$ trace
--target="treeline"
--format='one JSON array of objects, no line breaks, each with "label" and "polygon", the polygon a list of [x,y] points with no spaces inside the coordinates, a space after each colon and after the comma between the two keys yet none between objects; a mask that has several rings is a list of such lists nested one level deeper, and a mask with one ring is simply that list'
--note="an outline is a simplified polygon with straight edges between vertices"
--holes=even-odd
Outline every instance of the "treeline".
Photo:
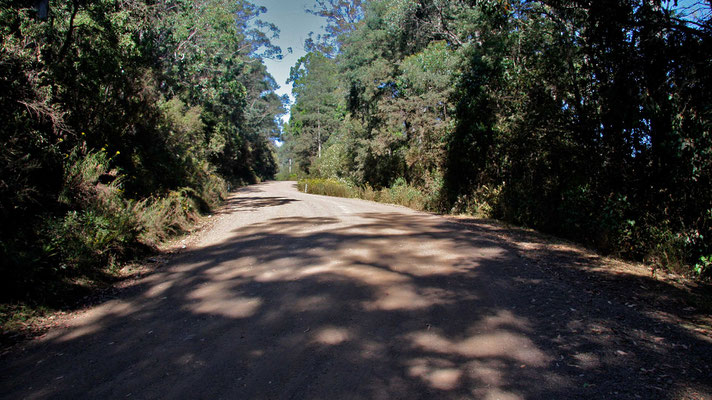
[{"label": "treeline", "polygon": [[306,41],[310,52],[291,70],[296,100],[280,151],[282,174],[286,176],[291,158],[295,175],[337,179],[359,193],[418,193],[423,208],[440,212],[464,212],[498,218],[570,238],[609,253],[703,276],[712,270],[712,27],[709,1],[614,0],[524,1],[494,0],[346,1],[319,1],[312,12],[330,18],[329,34]]},{"label": "treeline", "polygon": [[242,0],[108,0],[36,1],[0,0],[0,12],[0,283],[1,301],[51,297],[61,282],[92,276],[190,226],[199,213],[217,205],[230,186],[271,178],[277,170],[272,139],[280,133],[276,117],[284,112],[284,100],[275,94],[276,84],[261,61],[264,56],[280,57],[280,50],[269,43],[277,29],[257,19],[264,10]]}]

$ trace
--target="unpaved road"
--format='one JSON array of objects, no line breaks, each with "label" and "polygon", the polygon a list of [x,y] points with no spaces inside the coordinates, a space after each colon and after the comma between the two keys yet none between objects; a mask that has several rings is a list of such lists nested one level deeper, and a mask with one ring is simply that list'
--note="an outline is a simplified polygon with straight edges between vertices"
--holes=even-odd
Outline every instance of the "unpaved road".
[{"label": "unpaved road", "polygon": [[514,246],[483,225],[468,226],[446,218],[365,201],[308,195],[297,192],[292,182],[253,185],[234,194],[211,230],[164,266],[110,300],[71,319],[68,327],[58,329],[0,358],[0,398],[32,398],[349,399],[623,399],[710,398],[712,347],[710,341],[650,312],[629,292],[608,293],[610,285],[643,287],[640,280],[601,276],[585,269],[566,272],[568,267],[547,267],[527,261]]}]

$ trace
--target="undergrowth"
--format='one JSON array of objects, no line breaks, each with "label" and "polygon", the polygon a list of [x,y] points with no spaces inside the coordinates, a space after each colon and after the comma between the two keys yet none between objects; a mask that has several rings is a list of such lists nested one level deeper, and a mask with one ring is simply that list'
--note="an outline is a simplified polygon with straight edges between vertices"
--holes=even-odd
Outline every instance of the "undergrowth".
[{"label": "undergrowth", "polygon": [[[693,229],[681,232],[674,232],[668,225],[657,226],[643,219],[639,221],[624,218],[625,212],[609,211],[612,206],[607,206],[599,218],[603,223],[590,216],[588,223],[594,227],[591,231],[602,232],[597,235],[589,234],[599,242],[591,242],[578,238],[578,242],[589,245],[605,254],[610,254],[626,259],[642,259],[649,265],[654,274],[658,271],[668,271],[706,282],[712,281],[712,254],[706,237],[711,235]],[[410,184],[400,177],[389,188],[375,189],[368,185],[359,187],[344,179],[326,178],[307,178],[298,180],[298,189],[305,193],[351,198],[357,198],[384,203],[401,205],[418,210],[441,212],[439,191],[437,187],[429,193]],[[504,220],[501,209],[503,186],[495,187],[483,186],[470,195],[458,197],[447,213],[471,215],[480,218],[499,218]],[[570,225],[582,232],[587,232],[586,227],[579,223]],[[573,235],[555,231],[550,233],[570,237]],[[712,221],[712,209],[706,218]],[[565,218],[570,218],[568,214],[561,212]]]},{"label": "undergrowth", "polygon": [[397,180],[391,187],[378,190],[368,185],[362,188],[352,185],[348,181],[329,178],[309,178],[299,180],[297,184],[299,190],[306,193],[349,198],[358,198],[382,203],[402,205],[417,210],[430,210],[429,203],[430,198],[417,188],[408,184],[402,179]]},{"label": "undergrowth", "polygon": [[227,184],[217,175],[205,172],[197,189],[185,187],[140,200],[129,199],[123,191],[121,171],[111,168],[111,158],[103,151],[82,154],[75,152],[67,157],[62,187],[58,200],[62,208],[44,214],[35,221],[28,221],[28,230],[17,233],[13,241],[0,241],[0,256],[5,261],[0,270],[4,278],[0,300],[0,324],[4,336],[24,326],[25,321],[72,304],[76,299],[91,293],[91,288],[114,279],[116,271],[126,262],[153,251],[161,242],[190,230],[204,213],[220,204],[227,192]]}]

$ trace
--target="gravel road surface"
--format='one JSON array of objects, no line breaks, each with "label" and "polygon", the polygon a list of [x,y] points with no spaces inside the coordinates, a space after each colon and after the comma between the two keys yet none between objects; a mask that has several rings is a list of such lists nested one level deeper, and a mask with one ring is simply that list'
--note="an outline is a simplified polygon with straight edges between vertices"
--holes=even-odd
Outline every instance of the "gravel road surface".
[{"label": "gravel road surface", "polygon": [[156,271],[121,291],[115,298],[83,312],[55,330],[0,357],[0,398],[126,399],[184,398],[189,399],[618,399],[712,399],[712,341],[649,309],[626,289],[649,283],[578,268],[531,262],[517,247],[485,224],[465,224],[452,219],[382,204],[298,193],[293,182],[271,182],[245,188],[233,193],[212,227]]}]

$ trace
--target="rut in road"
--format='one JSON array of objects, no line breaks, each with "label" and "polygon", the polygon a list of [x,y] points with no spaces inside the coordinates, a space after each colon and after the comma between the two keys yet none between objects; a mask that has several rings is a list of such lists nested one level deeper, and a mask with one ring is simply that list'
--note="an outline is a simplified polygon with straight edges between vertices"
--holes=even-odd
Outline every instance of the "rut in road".
[{"label": "rut in road", "polygon": [[0,396],[8,398],[391,399],[475,399],[668,398],[710,398],[712,343],[635,305],[608,296],[595,285],[600,276],[582,269],[575,280],[528,263],[510,243],[483,225],[468,227],[445,218],[397,207],[350,199],[339,199],[298,193],[291,182],[272,182],[242,189],[233,194],[214,227],[183,253],[112,300],[74,318],[67,329],[57,329],[22,350],[3,355],[0,366]]}]

